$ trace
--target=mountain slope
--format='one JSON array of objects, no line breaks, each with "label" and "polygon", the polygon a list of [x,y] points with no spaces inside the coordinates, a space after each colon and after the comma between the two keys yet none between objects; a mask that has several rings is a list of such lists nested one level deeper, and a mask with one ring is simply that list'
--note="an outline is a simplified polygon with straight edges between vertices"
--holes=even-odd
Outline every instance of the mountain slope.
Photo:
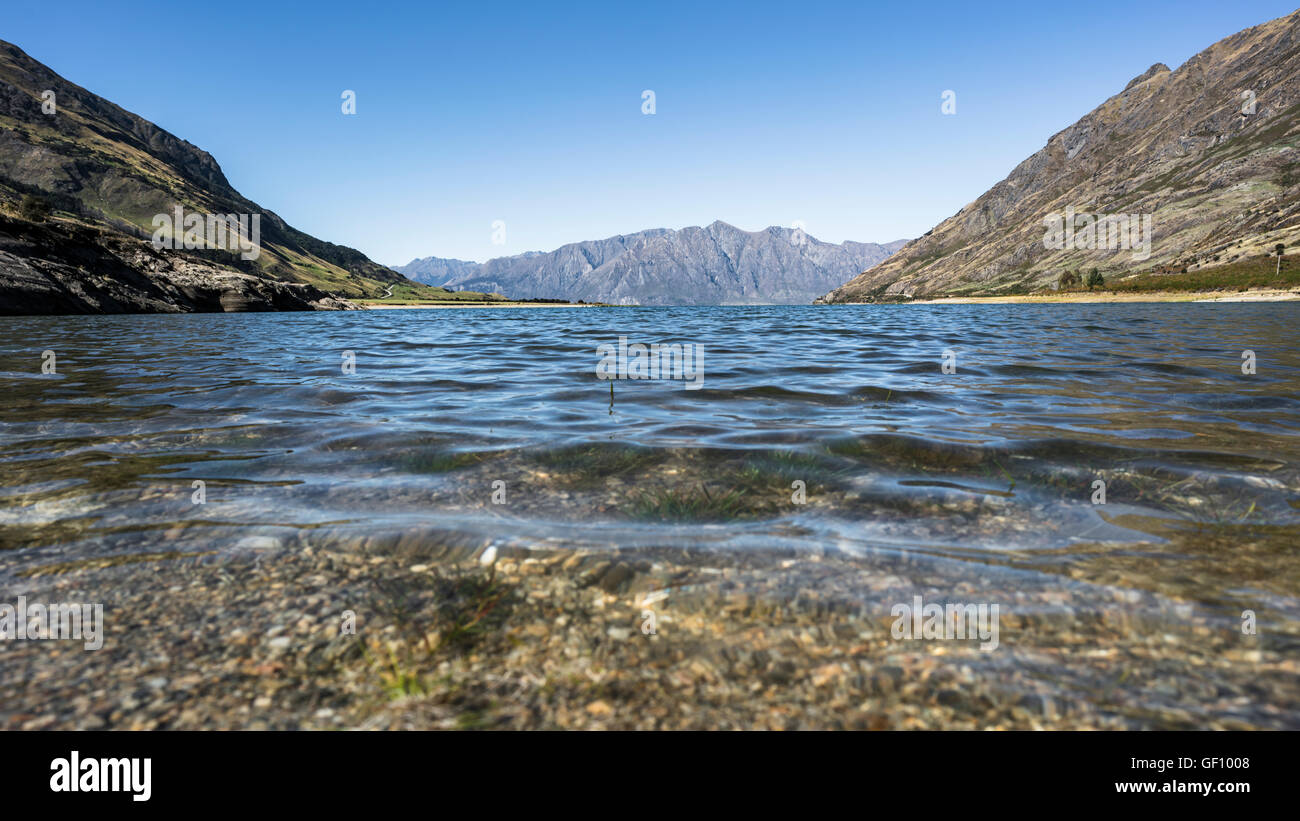
[{"label": "mountain slope", "polygon": [[[0,227],[0,259],[8,260],[0,272],[0,311],[11,313],[77,310],[209,310],[213,304],[273,309],[295,303],[295,299],[262,301],[257,294],[305,295],[317,307],[341,307],[344,303],[325,301],[326,293],[346,297],[378,296],[391,284],[406,283],[406,279],[353,249],[322,241],[290,227],[278,216],[241,196],[228,182],[216,161],[206,152],[61,77],[11,44],[0,40],[0,204],[6,216]],[[153,235],[155,215],[170,215],[178,205],[187,213],[260,215],[260,253],[252,260],[227,250],[153,251],[132,262],[138,241]],[[154,291],[117,287],[109,293],[87,285],[95,273],[73,263],[67,252],[57,259],[41,255],[62,243],[90,242],[83,255],[88,261],[106,254],[147,279],[165,279],[185,267],[184,283],[158,282]],[[33,196],[55,210],[50,221],[23,215],[18,203]],[[21,222],[44,223],[39,230]],[[235,289],[223,303],[219,294]],[[45,106],[52,91],[54,107]]]},{"label": "mountain slope", "polygon": [[484,291],[504,291],[515,296],[645,305],[803,303],[893,253],[904,241],[883,244],[848,242],[838,245],[821,242],[796,229],[774,227],[751,233],[719,221],[703,228],[655,229],[605,239],[569,244],[549,253],[531,253],[489,260],[481,265],[429,257],[394,269],[426,283]]},{"label": "mountain slope", "polygon": [[434,286],[442,286],[460,279],[469,277],[478,271],[480,264],[476,262],[434,257],[417,258],[404,266],[390,266],[394,269],[414,281]]},{"label": "mountain slope", "polygon": [[[939,295],[1011,293],[1052,286],[1063,271],[1089,271],[1096,266],[1109,282],[1141,274],[1156,275],[1208,268],[1270,252],[1276,243],[1294,246],[1300,231],[1300,11],[1228,37],[1191,58],[1175,72],[1158,63],[1070,127],[1051,137],[1046,146],[1015,168],[1006,179],[894,255],[821,298],[819,302],[848,302]],[[1048,218],[1069,208],[1081,216],[1126,214],[1152,218],[1150,257],[1123,249],[1045,247]]]}]

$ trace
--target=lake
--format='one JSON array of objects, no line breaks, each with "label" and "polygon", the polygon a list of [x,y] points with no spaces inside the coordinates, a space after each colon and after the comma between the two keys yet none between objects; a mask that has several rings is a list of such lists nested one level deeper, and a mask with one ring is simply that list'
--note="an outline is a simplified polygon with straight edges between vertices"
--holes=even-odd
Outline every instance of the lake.
[{"label": "lake", "polygon": [[[1299,304],[1136,304],[402,310],[324,313],[6,318],[0,321],[0,584],[9,590],[42,567],[146,554],[320,548],[348,552],[421,543],[447,544],[467,557],[545,550],[722,552],[761,567],[776,596],[798,597],[809,580],[782,569],[806,557],[857,562],[865,580],[836,586],[836,597],[890,610],[914,597],[1001,604],[1003,645],[1015,647],[1015,631],[1118,629],[1127,635],[1199,630],[1201,650],[1238,659],[1221,682],[1258,678],[1261,650],[1286,663],[1269,686],[1290,704],[1300,695],[1293,666],[1300,643],[1300,399]],[[677,379],[604,379],[597,366],[622,337],[622,346],[683,345],[696,370]],[[1188,710],[1205,699],[1175,693],[1169,703]],[[1087,691],[1086,672],[1076,669],[1069,689]],[[883,597],[871,579],[888,579],[894,593]],[[1183,645],[1166,656],[1191,664]]]}]

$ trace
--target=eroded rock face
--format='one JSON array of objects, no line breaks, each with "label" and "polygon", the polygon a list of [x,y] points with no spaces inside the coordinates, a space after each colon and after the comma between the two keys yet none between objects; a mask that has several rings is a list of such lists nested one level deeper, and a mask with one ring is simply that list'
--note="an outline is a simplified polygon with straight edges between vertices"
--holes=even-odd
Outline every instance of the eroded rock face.
[{"label": "eroded rock face", "polygon": [[312,286],[253,276],[179,253],[157,251],[146,241],[82,225],[63,223],[38,224],[0,216],[0,315],[321,310],[356,309],[352,303],[332,297]]},{"label": "eroded rock face", "polygon": [[[1172,71],[1159,62],[1073,125],[1050,138],[1044,148],[1022,162],[1003,181],[897,253],[817,300],[822,303],[885,300],[913,295],[976,294],[1041,287],[1055,281],[1062,270],[1098,268],[1108,279],[1141,272],[1203,267],[1229,262],[1246,247],[1263,253],[1277,241],[1291,246],[1300,236],[1300,74],[1300,11],[1223,39]],[[1151,256],[1142,260],[1123,250],[1115,252],[1046,249],[1044,219],[1069,207],[1080,213],[1151,215],[1153,222]]]}]

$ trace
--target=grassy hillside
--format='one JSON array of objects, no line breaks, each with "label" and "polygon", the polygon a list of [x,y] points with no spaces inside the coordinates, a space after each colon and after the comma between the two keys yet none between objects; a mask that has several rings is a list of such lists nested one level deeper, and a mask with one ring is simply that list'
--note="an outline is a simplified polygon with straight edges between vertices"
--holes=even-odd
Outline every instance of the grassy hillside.
[{"label": "grassy hillside", "polygon": [[[208,153],[66,80],[13,45],[0,41],[0,206],[15,215],[23,195],[38,196],[53,208],[52,218],[98,226],[145,239],[153,235],[155,214],[171,214],[178,205],[187,213],[220,214],[260,214],[260,256],[255,260],[243,260],[238,253],[216,248],[185,252],[220,266],[271,279],[311,284],[325,291],[348,298],[379,297],[396,284],[423,295],[423,287],[372,261],[355,249],[320,240],[293,228],[276,214],[243,197],[228,182],[216,161]],[[54,90],[56,107],[50,114],[42,110],[42,92]]]},{"label": "grassy hillside", "polygon": [[1146,273],[1107,284],[1106,289],[1120,292],[1244,290],[1265,288],[1288,289],[1300,287],[1300,263],[1295,255],[1282,257],[1279,273],[1277,256],[1272,255],[1252,257],[1212,267],[1173,273]]}]

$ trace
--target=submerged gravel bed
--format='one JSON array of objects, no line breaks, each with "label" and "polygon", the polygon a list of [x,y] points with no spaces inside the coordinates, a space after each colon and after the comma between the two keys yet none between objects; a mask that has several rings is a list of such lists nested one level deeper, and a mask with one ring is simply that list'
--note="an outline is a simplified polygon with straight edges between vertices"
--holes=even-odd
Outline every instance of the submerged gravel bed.
[{"label": "submerged gravel bed", "polygon": [[[864,555],[652,549],[610,552],[445,546],[409,540],[342,551],[303,546],[81,561],[6,572],[1,601],[101,602],[104,606],[104,647],[88,652],[77,641],[0,641],[0,727],[8,729],[484,729],[561,728],[664,729],[1194,729],[1300,728],[1300,673],[1294,637],[1286,632],[1249,636],[1220,612],[1150,592],[1069,581],[1063,577],[895,551]],[[892,609],[919,596],[931,603],[997,603],[1001,609],[997,647],[985,653],[977,639],[896,640]],[[355,634],[347,631],[347,611],[355,614]]]}]

